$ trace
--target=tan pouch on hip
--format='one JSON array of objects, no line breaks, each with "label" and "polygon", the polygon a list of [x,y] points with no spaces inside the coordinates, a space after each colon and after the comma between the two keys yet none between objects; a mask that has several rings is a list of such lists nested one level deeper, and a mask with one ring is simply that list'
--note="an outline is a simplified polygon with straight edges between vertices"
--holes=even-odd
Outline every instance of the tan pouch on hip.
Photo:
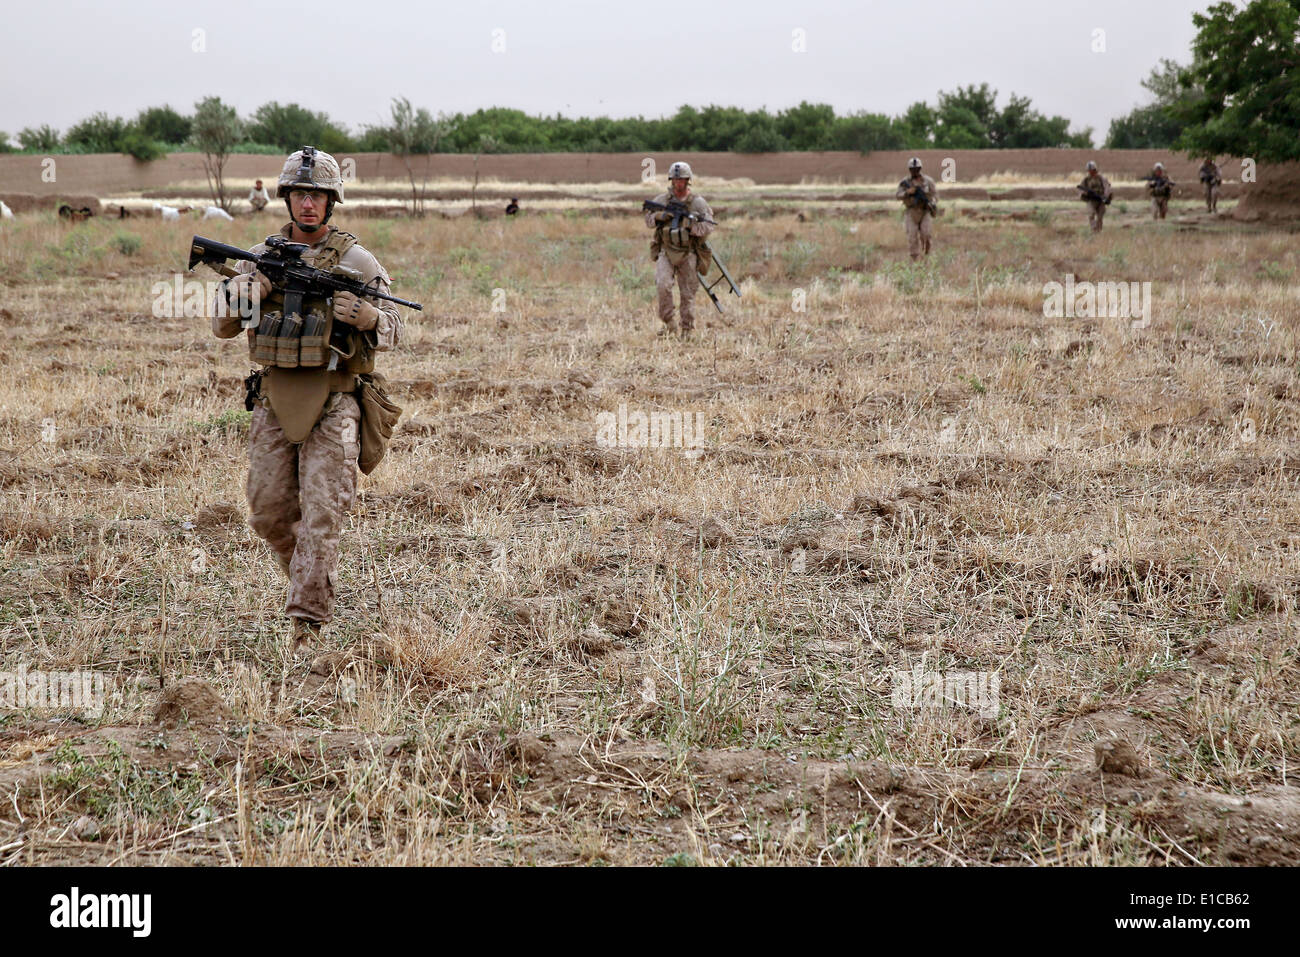
[{"label": "tan pouch on hip", "polygon": [[385,455],[395,426],[403,409],[394,403],[386,390],[387,380],[377,372],[359,376],[356,396],[361,413],[360,428],[360,452],[357,466],[363,474],[370,474],[378,465]]}]

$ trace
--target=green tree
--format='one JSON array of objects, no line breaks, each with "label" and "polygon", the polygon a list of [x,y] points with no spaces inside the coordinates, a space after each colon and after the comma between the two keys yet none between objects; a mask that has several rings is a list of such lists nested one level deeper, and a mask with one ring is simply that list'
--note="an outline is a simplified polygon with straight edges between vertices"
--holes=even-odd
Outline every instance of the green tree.
[{"label": "green tree", "polygon": [[[422,214],[427,194],[428,155],[437,151],[442,139],[455,132],[455,122],[440,114],[436,120],[425,108],[414,109],[408,98],[393,99],[390,114],[391,121],[388,126],[377,128],[388,151],[401,159],[408,173],[412,192],[412,214]],[[421,184],[417,189],[413,157],[426,156],[425,171]]]},{"label": "green tree", "polygon": [[0,130],[0,153],[10,153],[16,151],[17,147],[10,143],[8,133]]},{"label": "green tree", "polygon": [[1244,8],[1223,1],[1192,17],[1198,33],[1193,43],[1193,64],[1178,77],[1181,89],[1201,89],[1200,95],[1189,96],[1174,109],[1174,115],[1186,125],[1174,146],[1193,155],[1225,154],[1248,156],[1263,162],[1282,162],[1300,159],[1300,64],[1300,0],[1252,0]]},{"label": "green tree", "polygon": [[996,104],[996,91],[990,89],[986,82],[978,86],[959,87],[951,93],[939,92],[936,113],[935,147],[954,149],[979,149],[992,145],[991,131],[998,119]]},{"label": "green tree", "polygon": [[294,103],[282,105],[273,101],[259,107],[247,124],[248,136],[252,141],[274,145],[287,153],[298,149],[305,145],[311,145],[332,153],[350,150],[356,145],[346,129],[333,123],[325,113],[311,111]]},{"label": "green tree", "polygon": [[149,162],[163,158],[168,154],[164,144],[149,137],[140,129],[136,125],[132,124],[119,142],[119,151],[129,155],[142,162]]},{"label": "green tree", "polygon": [[936,112],[923,102],[917,102],[912,104],[896,122],[904,140],[904,149],[919,149],[933,146],[937,120]]},{"label": "green tree", "polygon": [[147,138],[156,142],[172,146],[179,146],[185,143],[190,136],[192,123],[190,119],[182,115],[167,105],[157,107],[152,107],[141,110],[133,124]]},{"label": "green tree", "polygon": [[224,168],[231,150],[245,138],[244,128],[234,108],[225,104],[217,97],[207,97],[197,103],[192,123],[191,140],[196,149],[204,154],[204,167],[211,195],[216,205],[227,211],[232,198],[227,197],[224,186]]},{"label": "green tree", "polygon": [[1204,91],[1192,84],[1183,85],[1183,76],[1186,70],[1174,61],[1163,58],[1141,85],[1154,97],[1153,103],[1136,107],[1124,116],[1112,120],[1104,146],[1112,149],[1157,148],[1172,148],[1186,125],[1179,115],[1181,111],[1204,95]]},{"label": "green tree", "polygon": [[908,145],[904,134],[898,127],[896,121],[883,114],[862,113],[836,118],[827,148],[837,150],[855,150],[863,154],[878,150],[894,150],[905,149]]},{"label": "green tree", "polygon": [[127,132],[127,122],[120,117],[109,117],[105,112],[98,112],[79,122],[70,128],[64,138],[65,146],[84,153],[109,153],[122,151],[122,142]]},{"label": "green tree", "polygon": [[776,120],[776,129],[793,150],[813,150],[829,148],[835,117],[834,108],[826,104],[813,104],[803,101],[798,106],[778,112]]},{"label": "green tree", "polygon": [[24,128],[16,135],[23,150],[31,152],[53,153],[61,149],[61,137],[57,130],[47,124],[34,128]]}]

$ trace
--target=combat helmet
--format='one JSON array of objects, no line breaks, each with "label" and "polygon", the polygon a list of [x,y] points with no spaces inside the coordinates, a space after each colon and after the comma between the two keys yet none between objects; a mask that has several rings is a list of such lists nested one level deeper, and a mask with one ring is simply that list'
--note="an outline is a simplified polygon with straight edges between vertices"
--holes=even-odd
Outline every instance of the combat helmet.
[{"label": "combat helmet", "polygon": [[922,169],[922,160],[918,157],[912,157],[907,164],[909,170]]},{"label": "combat helmet", "polygon": [[[337,160],[330,154],[309,146],[305,146],[287,157],[278,180],[277,197],[283,198],[289,207],[289,192],[295,188],[321,190],[330,195],[322,225],[330,219],[334,204],[344,202],[343,176]],[[298,227],[310,232],[318,228],[306,229],[300,223]]]},{"label": "combat helmet", "polygon": [[682,161],[678,161],[671,164],[669,168],[668,175],[669,179],[674,179],[681,178],[689,180],[692,178],[692,170],[688,163]]}]

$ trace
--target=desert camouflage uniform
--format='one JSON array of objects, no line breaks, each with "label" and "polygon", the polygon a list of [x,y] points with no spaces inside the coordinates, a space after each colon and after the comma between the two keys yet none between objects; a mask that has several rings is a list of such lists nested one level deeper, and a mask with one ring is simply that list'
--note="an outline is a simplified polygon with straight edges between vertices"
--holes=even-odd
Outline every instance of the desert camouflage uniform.
[{"label": "desert camouflage uniform", "polygon": [[[1108,180],[1098,172],[1087,174],[1079,186],[1108,199],[1112,197],[1112,187]],[[1081,195],[1081,199],[1088,203],[1090,208],[1089,221],[1093,231],[1098,232],[1102,231],[1104,216],[1107,208],[1105,203]]]},{"label": "desert camouflage uniform", "polygon": [[917,183],[924,183],[923,189],[928,198],[933,202],[937,201],[937,193],[935,183],[931,177],[922,173],[919,178],[909,177],[901,181],[895,197],[905,201],[904,218],[910,258],[914,261],[929,253],[931,248],[932,225],[933,217],[928,208],[915,197],[906,195]]},{"label": "desert camouflage uniform", "polygon": [[1167,175],[1162,175],[1159,179],[1148,182],[1147,186],[1151,194],[1153,219],[1166,219],[1169,199],[1172,191],[1173,185]]},{"label": "desert camouflage uniform", "polygon": [[1221,170],[1212,160],[1206,160],[1200,168],[1199,173],[1205,188],[1205,195],[1207,206],[1207,212],[1214,212],[1217,208],[1217,201],[1222,181]]},{"label": "desert camouflage uniform", "polygon": [[[655,277],[658,294],[658,309],[660,318],[670,331],[674,326],[673,284],[677,284],[680,300],[680,327],[683,334],[689,332],[694,324],[693,302],[699,283],[697,272],[697,254],[689,247],[679,247],[672,244],[669,230],[666,223],[662,231],[663,247],[656,261]],[[700,218],[713,220],[713,213],[705,200],[688,189],[687,196],[683,201],[691,213]],[[692,237],[703,240],[714,230],[713,223],[695,222],[689,227]],[[657,228],[661,223],[655,218],[665,214],[647,210],[645,220],[648,227]],[[670,191],[655,196],[653,203],[664,204],[674,197]]]},{"label": "desert camouflage uniform", "polygon": [[[316,424],[301,443],[290,443],[265,397],[255,407],[250,427],[249,449],[250,465],[247,487],[251,526],[269,545],[291,581],[285,611],[288,616],[327,624],[333,615],[339,542],[343,524],[355,497],[360,408],[352,392],[332,392]],[[375,351],[391,350],[399,340],[402,321],[393,302],[367,300],[380,310],[375,329],[364,333]],[[389,276],[373,255],[357,243],[343,254],[339,264],[359,271],[365,283],[378,277],[377,291],[389,292]],[[229,339],[241,331],[239,316],[212,319],[213,334]],[[312,261],[335,226],[328,226],[320,241],[303,254],[304,262]],[[254,264],[242,261],[236,268],[241,274],[254,271]],[[292,233],[288,224],[279,231],[288,239]],[[251,251],[265,251],[264,243]]]}]

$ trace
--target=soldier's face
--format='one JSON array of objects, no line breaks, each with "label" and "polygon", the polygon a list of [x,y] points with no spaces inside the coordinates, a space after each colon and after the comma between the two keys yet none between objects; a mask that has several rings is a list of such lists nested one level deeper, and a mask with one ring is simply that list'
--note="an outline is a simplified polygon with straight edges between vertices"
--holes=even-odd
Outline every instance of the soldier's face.
[{"label": "soldier's face", "polygon": [[296,189],[290,191],[289,198],[294,220],[306,226],[319,225],[323,220],[329,196],[324,190],[304,190]]},{"label": "soldier's face", "polygon": [[689,180],[684,178],[674,178],[670,181],[674,195],[680,197],[684,197],[688,190],[689,186]]}]

